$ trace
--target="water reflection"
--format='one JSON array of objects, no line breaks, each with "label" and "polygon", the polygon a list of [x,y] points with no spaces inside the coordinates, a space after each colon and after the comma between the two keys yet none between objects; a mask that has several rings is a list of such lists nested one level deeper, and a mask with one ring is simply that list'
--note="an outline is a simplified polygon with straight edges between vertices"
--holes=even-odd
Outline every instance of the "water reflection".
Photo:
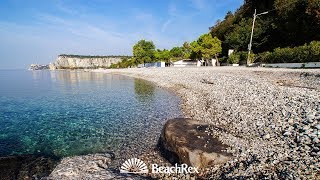
[{"label": "water reflection", "polygon": [[[81,84],[90,84],[93,86],[98,86],[98,87],[110,84],[111,83],[111,79],[106,76],[102,73],[85,72],[81,70],[65,70],[67,71],[61,70],[63,71],[50,71],[50,77],[52,82],[56,84],[58,84],[58,86],[63,93],[78,93],[79,89],[80,87],[81,89]],[[90,91],[90,88],[87,88],[88,91]]]},{"label": "water reflection", "polygon": [[156,143],[155,135],[159,134],[165,120],[180,116],[179,99],[170,93],[158,88],[149,82],[115,74],[96,73],[80,71],[0,71],[0,83],[5,85],[0,87],[0,155],[31,154],[47,154],[60,157],[99,152],[111,151],[120,153],[126,156],[137,155],[147,148],[152,148]]},{"label": "water reflection", "polygon": [[102,73],[93,73],[89,72],[77,71],[78,70],[73,71],[67,70],[69,71],[50,71],[51,79],[54,81],[58,81],[70,84],[74,84],[74,85],[78,84],[82,82],[91,82],[93,81],[97,83],[103,83],[104,79],[104,74]]},{"label": "water reflection", "polygon": [[155,86],[151,83],[147,81],[139,79],[135,79],[134,82],[134,86],[136,98],[138,100],[141,102],[147,102],[153,100],[155,91]]}]

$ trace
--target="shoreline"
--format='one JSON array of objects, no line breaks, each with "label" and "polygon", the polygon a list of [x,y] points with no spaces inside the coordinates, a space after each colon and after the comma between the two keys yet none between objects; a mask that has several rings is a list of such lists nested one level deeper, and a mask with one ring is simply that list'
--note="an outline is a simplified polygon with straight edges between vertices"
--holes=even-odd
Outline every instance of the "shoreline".
[{"label": "shoreline", "polygon": [[[161,131],[166,119],[170,119],[176,117],[183,117],[179,107],[181,100],[173,94],[157,87],[153,83],[120,75],[113,75],[111,76],[100,73],[92,73],[81,70],[77,71],[63,70],[57,72],[45,70],[37,72],[36,75],[49,77],[42,82],[49,82],[51,87],[51,80],[54,79],[59,87],[57,91],[60,92],[60,87],[66,85],[75,85],[80,88],[88,87],[91,93],[83,93],[87,98],[104,97],[97,99],[97,105],[92,104],[90,111],[99,114],[106,115],[98,121],[93,122],[102,123],[90,132],[84,131],[86,128],[80,127],[82,139],[86,139],[91,140],[86,136],[96,136],[98,140],[93,142],[91,147],[84,143],[79,145],[72,154],[66,151],[64,156],[60,151],[65,147],[72,147],[70,146],[54,146],[54,143],[50,143],[49,146],[39,146],[50,149],[44,152],[48,155],[53,154],[62,158],[57,162],[58,166],[64,159],[71,159],[76,156],[85,157],[89,157],[84,159],[79,158],[78,161],[73,161],[75,165],[73,170],[76,170],[78,165],[80,166],[82,160],[92,160],[94,165],[87,163],[83,166],[84,170],[92,168],[97,168],[102,172],[103,168],[107,164],[109,169],[117,169],[127,159],[141,154],[153,149],[159,138]],[[0,157],[1,161],[0,165],[3,172],[0,179],[25,175],[25,178],[31,177],[38,178],[45,176],[49,176],[59,166],[54,167],[50,166],[45,163],[49,158],[32,154],[27,156],[22,152],[22,158],[12,152],[12,156]],[[75,122],[81,122],[86,117],[81,115],[82,109],[77,109],[75,115],[70,118],[75,120]],[[68,135],[61,133],[64,137],[71,137],[74,142],[78,142],[77,134]],[[33,82],[35,77],[32,72],[21,71],[22,73],[30,75],[29,78]],[[101,164],[97,167],[95,165],[94,158],[108,163]],[[131,102],[120,108],[114,109],[114,107],[122,102]],[[78,103],[91,103],[90,99],[84,98]],[[94,153],[103,154],[109,155],[93,156],[88,156]],[[115,111],[119,113],[116,117],[112,115],[111,111]],[[109,103],[108,99],[112,99],[114,97],[120,97]],[[50,113],[48,117],[55,120],[55,116]],[[46,136],[46,131],[40,134],[40,138]],[[87,117],[100,117],[89,113]],[[45,103],[37,103],[40,101],[33,101],[37,104],[42,104],[45,109]],[[48,126],[50,130],[55,127],[55,124]],[[68,145],[68,139],[66,138],[62,141]],[[38,152],[30,151],[31,153],[39,154],[43,151]],[[73,130],[69,131],[63,130],[65,133],[74,132]],[[95,142],[102,142],[104,146],[99,145]],[[81,150],[83,147],[88,147],[86,151]],[[112,92],[120,92],[119,96]],[[148,117],[152,117],[152,121],[148,121]],[[42,173],[42,169],[46,169],[46,173]],[[99,96],[99,89],[101,89],[101,96]],[[114,126],[113,130],[107,127]],[[66,116],[62,121],[68,120]],[[31,145],[26,147],[32,149]],[[59,179],[56,175],[52,177]],[[50,142],[48,138],[45,142]],[[14,71],[10,74],[16,74]],[[8,141],[4,141],[4,145]]]},{"label": "shoreline", "polygon": [[[123,69],[91,70],[92,72],[113,73],[139,78],[153,82],[158,86],[166,88],[179,95],[181,99],[181,110],[185,116],[226,129],[228,133],[212,130],[215,137],[219,138],[223,143],[230,146],[229,152],[234,155],[234,159],[223,166],[213,168],[211,177],[221,177],[221,175],[228,177],[268,177],[285,175],[289,178],[307,177],[312,179],[320,176],[317,160],[320,156],[319,147],[320,134],[318,129],[320,116],[319,110],[320,106],[320,69],[276,69],[235,67],[206,67],[204,68],[157,68]],[[250,162],[247,167],[240,166],[245,162]],[[306,141],[296,141],[297,137]],[[306,119],[310,122],[305,123]],[[302,128],[304,132],[300,133]]]}]

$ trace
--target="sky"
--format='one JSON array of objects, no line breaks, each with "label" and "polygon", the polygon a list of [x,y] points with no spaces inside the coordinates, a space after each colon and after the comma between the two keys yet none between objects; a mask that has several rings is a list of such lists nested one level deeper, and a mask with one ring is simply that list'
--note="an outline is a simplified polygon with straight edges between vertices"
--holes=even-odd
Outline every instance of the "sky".
[{"label": "sky", "polygon": [[186,41],[190,42],[197,39],[200,35],[209,32],[209,27],[214,25],[218,19],[223,19],[228,11],[233,12],[243,4],[243,0],[0,0],[0,69],[12,69],[27,68],[31,63],[46,64],[54,61],[56,57],[60,54],[99,55],[132,55],[132,46],[138,41],[142,39],[153,41],[157,49],[170,49],[175,46],[180,46]]}]

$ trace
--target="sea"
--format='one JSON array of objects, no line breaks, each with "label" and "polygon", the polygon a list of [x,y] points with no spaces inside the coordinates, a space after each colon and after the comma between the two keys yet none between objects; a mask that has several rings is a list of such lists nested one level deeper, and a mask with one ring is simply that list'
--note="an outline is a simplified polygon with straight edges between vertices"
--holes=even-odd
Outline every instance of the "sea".
[{"label": "sea", "polygon": [[0,157],[20,155],[42,155],[53,156],[61,158],[71,156],[102,152],[115,152],[130,151],[131,154],[138,153],[155,145],[166,120],[182,116],[180,108],[180,98],[171,92],[156,86],[152,83],[144,80],[116,74],[92,72],[86,72],[82,70],[61,70],[55,71],[43,70],[39,71],[17,70],[0,70]]}]

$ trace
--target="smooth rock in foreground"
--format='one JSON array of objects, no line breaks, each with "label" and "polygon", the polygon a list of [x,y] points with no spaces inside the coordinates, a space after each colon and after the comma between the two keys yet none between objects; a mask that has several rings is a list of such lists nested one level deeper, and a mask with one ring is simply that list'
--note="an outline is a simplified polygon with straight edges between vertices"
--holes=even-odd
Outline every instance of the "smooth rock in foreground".
[{"label": "smooth rock in foreground", "polygon": [[80,156],[68,157],[64,158],[56,167],[50,175],[49,179],[57,180],[66,179],[70,180],[75,179],[75,180],[82,179],[134,179],[135,175],[127,174],[120,174],[117,170],[108,168],[109,163],[110,164],[114,157],[112,154],[105,153],[101,154],[92,154]]},{"label": "smooth rock in foreground", "polygon": [[231,155],[225,152],[227,146],[221,143],[218,139],[213,137],[206,132],[207,127],[208,129],[208,124],[199,122],[191,119],[186,119],[180,118],[178,119],[174,119],[168,120],[164,126],[158,145],[164,156],[172,163],[185,163],[191,166],[201,168],[217,164],[222,164],[229,160]]}]

